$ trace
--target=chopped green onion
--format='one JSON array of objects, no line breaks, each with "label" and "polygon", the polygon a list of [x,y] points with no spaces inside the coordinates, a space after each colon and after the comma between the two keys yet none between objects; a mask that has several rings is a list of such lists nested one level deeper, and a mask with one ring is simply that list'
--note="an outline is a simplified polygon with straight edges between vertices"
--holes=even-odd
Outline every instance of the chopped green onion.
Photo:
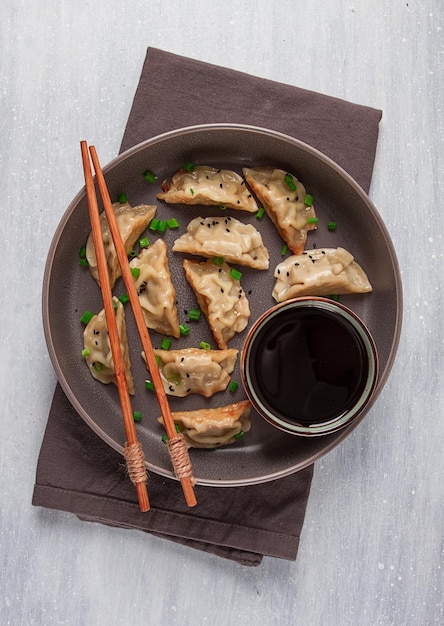
[{"label": "chopped green onion", "polygon": [[186,336],[190,333],[190,329],[187,325],[183,324],[181,324],[179,325],[180,333],[182,336]]},{"label": "chopped green onion", "polygon": [[190,191],[191,195],[194,195],[194,189],[192,188],[190,188]]},{"label": "chopped green onion", "polygon": [[234,268],[231,268],[229,274],[230,272],[230,276],[236,280],[240,280],[241,276],[242,276],[242,272]]},{"label": "chopped green onion", "polygon": [[288,245],[286,244],[284,244],[281,249],[281,256],[285,256],[287,254],[288,250]]},{"label": "chopped green onion", "polygon": [[183,168],[188,171],[191,172],[192,172],[195,170],[195,166],[192,162],[188,161],[186,163],[185,161]]},{"label": "chopped green onion", "polygon": [[169,229],[175,229],[179,227],[179,223],[176,218],[172,218],[168,220],[167,221],[167,225]]},{"label": "chopped green onion", "polygon": [[128,257],[133,258],[134,258],[138,255],[137,254],[136,250],[133,249],[129,252]]},{"label": "chopped green onion", "polygon": [[293,177],[292,175],[287,173],[284,178],[284,181],[288,187],[291,191],[296,191],[296,186],[294,182],[293,181]]},{"label": "chopped green onion", "polygon": [[147,237],[145,237],[139,240],[139,244],[140,248],[145,248],[149,246],[149,241]]},{"label": "chopped green onion", "polygon": [[198,308],[194,308],[189,311],[189,320],[192,321],[197,321],[200,319],[201,315],[201,310]]},{"label": "chopped green onion", "polygon": [[140,422],[142,417],[142,413],[139,411],[134,411],[133,414],[133,418],[135,422]]},{"label": "chopped green onion", "polygon": [[260,207],[256,213],[256,218],[260,220],[263,218],[265,211],[266,210],[262,207]]},{"label": "chopped green onion", "polygon": [[153,391],[155,387],[154,388],[154,383],[152,381],[146,380],[145,383],[145,388],[148,390]]},{"label": "chopped green onion", "polygon": [[103,370],[104,366],[101,362],[95,362],[93,365],[94,370],[97,372],[101,372]]},{"label": "chopped green onion", "polygon": [[227,209],[227,205],[223,203],[219,205],[219,207],[221,210],[225,210]]},{"label": "chopped green onion", "polygon": [[148,169],[143,172],[143,176],[148,182],[153,183],[157,178],[157,176],[150,170]]},{"label": "chopped green onion", "polygon": [[312,206],[313,204],[313,196],[309,194],[306,194],[304,201],[304,204],[307,206]]},{"label": "chopped green onion", "polygon": [[140,268],[135,267],[131,267],[133,268],[130,268],[131,273],[133,277],[137,279],[140,275]]},{"label": "chopped green onion", "polygon": [[156,355],[155,358],[157,365],[160,366],[161,364],[161,359],[159,355]]},{"label": "chopped green onion", "polygon": [[159,221],[157,218],[153,218],[150,223],[149,225],[149,229],[153,231],[156,231],[158,227]]},{"label": "chopped green onion", "polygon": [[84,348],[81,353],[83,357],[87,358],[86,357],[90,356],[91,353],[89,348]]},{"label": "chopped green onion", "polygon": [[317,217],[312,217],[307,219],[307,224],[317,224],[319,220],[318,219]]},{"label": "chopped green onion", "polygon": [[181,432],[180,429],[179,425],[175,423],[175,429],[177,433],[180,433]]},{"label": "chopped green onion", "polygon": [[228,388],[230,392],[235,392],[238,388],[239,385],[238,382],[234,381],[231,381]]},{"label": "chopped green onion", "polygon": [[89,264],[86,258],[86,247],[84,246],[82,247],[81,247],[79,251],[80,263],[81,266],[87,268],[85,267],[89,267]]},{"label": "chopped green onion", "polygon": [[167,221],[165,220],[160,220],[158,223],[156,230],[158,232],[163,233],[166,231],[167,225]]},{"label": "chopped green onion", "polygon": [[161,342],[161,349],[165,350],[169,350],[171,346],[172,341],[170,338],[164,337]]},{"label": "chopped green onion", "polygon": [[235,435],[234,437],[237,441],[238,440],[244,437],[244,431],[241,431]]},{"label": "chopped green onion", "polygon": [[122,294],[118,299],[122,304],[126,304],[129,300],[129,298],[128,294]]},{"label": "chopped green onion", "polygon": [[120,204],[126,204],[128,202],[126,194],[122,193],[121,192],[118,196],[118,200]]},{"label": "chopped green onion", "polygon": [[113,305],[114,311],[117,311],[118,306],[117,302],[113,299]]},{"label": "chopped green onion", "polygon": [[337,223],[334,221],[329,221],[327,225],[328,230],[332,231],[336,229]]},{"label": "chopped green onion", "polygon": [[201,341],[199,345],[200,348],[204,350],[210,350],[211,348],[210,344],[208,342],[202,341]]},{"label": "chopped green onion", "polygon": [[339,301],[339,295],[337,294],[333,294],[329,296],[329,299],[336,301]]},{"label": "chopped green onion", "polygon": [[217,256],[213,258],[212,261],[214,265],[220,266],[224,264],[224,257],[220,256]]},{"label": "chopped green onion", "polygon": [[89,311],[85,311],[81,318],[81,322],[87,325],[94,315],[93,313]]}]

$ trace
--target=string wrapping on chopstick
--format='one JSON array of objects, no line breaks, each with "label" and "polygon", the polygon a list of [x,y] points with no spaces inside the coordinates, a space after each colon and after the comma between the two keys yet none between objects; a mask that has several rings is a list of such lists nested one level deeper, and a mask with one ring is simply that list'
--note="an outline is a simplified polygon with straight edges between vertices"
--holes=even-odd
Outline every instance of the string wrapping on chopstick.
[{"label": "string wrapping on chopstick", "polygon": [[196,481],[193,476],[192,468],[184,436],[180,433],[175,436],[167,440],[167,444],[175,476],[179,479],[185,478],[189,479],[194,487]]},{"label": "string wrapping on chopstick", "polygon": [[131,480],[134,484],[140,483],[144,483],[147,481],[148,477],[144,461],[144,456],[141,443],[138,440],[137,442],[130,444],[126,441],[124,448],[124,455],[126,462],[128,473]]}]

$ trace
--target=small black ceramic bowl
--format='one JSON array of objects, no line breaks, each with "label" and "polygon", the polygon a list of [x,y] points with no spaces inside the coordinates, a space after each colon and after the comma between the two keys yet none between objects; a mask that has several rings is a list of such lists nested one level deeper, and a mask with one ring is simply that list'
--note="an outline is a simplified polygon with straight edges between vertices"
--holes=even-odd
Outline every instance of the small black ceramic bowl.
[{"label": "small black ceramic bowl", "polygon": [[357,418],[365,409],[375,388],[378,371],[378,359],[375,343],[368,329],[355,313],[342,304],[330,299],[321,297],[301,297],[278,304],[263,314],[255,323],[249,332],[242,352],[241,365],[243,384],[250,401],[257,412],[271,424],[288,433],[307,437],[330,434],[344,427]]}]

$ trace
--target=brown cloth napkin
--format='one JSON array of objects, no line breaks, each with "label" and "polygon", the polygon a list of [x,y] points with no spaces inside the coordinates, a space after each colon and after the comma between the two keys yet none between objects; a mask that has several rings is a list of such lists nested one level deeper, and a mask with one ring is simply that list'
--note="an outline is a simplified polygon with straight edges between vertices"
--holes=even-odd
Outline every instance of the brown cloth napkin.
[{"label": "brown cloth napkin", "polygon": [[[196,486],[197,507],[187,508],[178,482],[151,473],[149,480],[151,511],[140,513],[134,488],[127,476],[123,458],[95,435],[71,406],[61,389],[57,384],[38,461],[32,504],[75,513],[81,519],[121,527],[141,530],[248,565],[258,565],[264,555],[292,560],[296,558],[314,466],[275,481],[253,486],[220,488]],[[155,135],[177,128],[205,123],[240,123],[270,128],[293,136],[323,151],[351,174],[365,190],[369,189],[376,148],[381,111],[345,101],[155,49],[149,47],[122,141],[121,151]]]}]

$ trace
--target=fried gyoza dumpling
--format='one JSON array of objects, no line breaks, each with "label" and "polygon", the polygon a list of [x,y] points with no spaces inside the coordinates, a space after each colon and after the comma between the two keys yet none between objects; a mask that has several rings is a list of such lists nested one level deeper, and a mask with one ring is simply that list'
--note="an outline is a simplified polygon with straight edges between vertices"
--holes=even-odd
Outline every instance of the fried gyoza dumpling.
[{"label": "fried gyoza dumpling", "polygon": [[274,276],[276,280],[272,295],[278,303],[291,298],[308,295],[326,295],[339,294],[366,293],[372,291],[372,287],[364,271],[347,250],[339,247],[309,250],[299,255],[290,256],[276,266]]},{"label": "fried gyoza dumpling", "polygon": [[167,246],[163,240],[158,239],[154,244],[142,250],[137,257],[130,262],[130,267],[139,269],[140,273],[135,280],[135,285],[147,327],[165,335],[170,335],[178,338],[180,334],[178,315],[176,303],[176,292],[171,279],[167,255]]},{"label": "fried gyoza dumpling", "polygon": [[224,350],[208,350],[197,348],[188,348],[180,350],[171,350],[153,349],[159,365],[161,377],[165,391],[168,395],[183,397],[193,393],[208,397],[226,388],[230,379],[230,375],[234,369],[237,359],[238,351],[234,349]]},{"label": "fried gyoza dumpling", "polygon": [[[251,423],[249,417],[251,410],[250,401],[246,400],[217,408],[201,409],[184,412],[172,412],[173,421],[177,424],[184,437],[188,448],[214,448],[232,443],[251,429]],[[158,421],[164,425],[163,418],[159,416]]]},{"label": "fried gyoza dumpling", "polygon": [[252,224],[245,224],[234,218],[227,216],[225,217],[197,217],[188,224],[186,233],[179,237],[173,244],[173,251],[193,254],[210,258],[219,256],[230,262],[251,267],[256,269],[265,270],[269,268],[269,254],[263,243],[261,234]]},{"label": "fried gyoza dumpling", "polygon": [[230,274],[230,267],[225,262],[221,265],[217,265],[211,260],[204,262],[193,261],[185,259],[183,265],[187,279],[195,293],[198,303],[206,318],[211,331],[220,349],[226,349],[228,341],[238,332],[242,331],[246,328],[250,315],[249,302],[239,280]]},{"label": "fried gyoza dumpling", "polygon": [[[129,204],[113,203],[113,209],[126,253],[129,254],[138,238],[147,227],[155,215],[156,209],[156,205],[139,205],[132,208]],[[100,214],[100,221],[110,280],[110,286],[113,287],[116,281],[121,275],[121,270],[117,255],[107,221],[105,211]],[[92,275],[98,284],[100,284],[96,257],[92,233],[92,231],[88,238],[86,246],[86,257]]]},{"label": "fried gyoza dumpling", "polygon": [[269,166],[251,168],[244,168],[243,172],[248,183],[259,199],[270,218],[275,225],[280,235],[294,254],[299,254],[304,250],[308,231],[316,228],[316,224],[307,221],[316,217],[314,207],[310,205],[312,199],[308,197],[304,186],[296,177],[280,169]]},{"label": "fried gyoza dumpling", "polygon": [[170,185],[164,181],[162,185],[163,192],[157,194],[157,198],[168,203],[180,203],[190,205],[202,205],[209,206],[213,205],[252,212],[256,212],[258,208],[255,199],[246,187],[244,181],[240,175],[233,171],[222,169],[218,169],[208,166],[196,166],[190,171],[183,168],[173,175]]},{"label": "fried gyoza dumpling", "polygon": [[[107,328],[105,312],[103,308],[97,315],[93,316],[84,329],[84,346],[89,352],[85,358],[93,377],[102,383],[107,384],[111,382],[117,384],[115,370],[110,341]],[[134,388],[126,329],[124,308],[122,303],[116,297],[112,297],[116,308],[116,319],[121,349],[125,367],[125,372],[129,393],[134,394]]]}]

